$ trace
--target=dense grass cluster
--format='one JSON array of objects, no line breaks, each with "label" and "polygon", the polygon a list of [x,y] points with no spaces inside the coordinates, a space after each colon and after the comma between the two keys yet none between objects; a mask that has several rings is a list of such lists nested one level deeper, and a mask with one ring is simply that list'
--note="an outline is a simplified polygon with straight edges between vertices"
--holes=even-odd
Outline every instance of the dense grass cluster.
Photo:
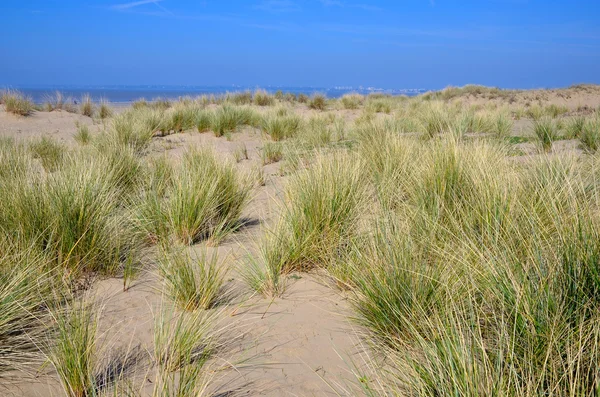
[{"label": "dense grass cluster", "polygon": [[358,154],[317,157],[307,170],[299,172],[288,185],[285,204],[279,223],[265,238],[260,257],[254,260],[247,278],[253,287],[266,294],[282,294],[286,272],[316,268],[326,269],[338,283],[351,291],[357,319],[374,348],[388,358],[367,387],[371,395],[512,395],[594,395],[598,389],[600,318],[597,309],[599,241],[598,185],[595,177],[596,159],[592,157],[577,162],[573,157],[549,158],[544,155],[524,165],[512,163],[505,146],[496,142],[464,141],[447,132],[426,143],[382,127],[379,122],[364,125],[358,137]]},{"label": "dense grass cluster", "polygon": [[22,116],[27,116],[31,114],[34,109],[34,105],[32,101],[24,96],[20,92],[14,91],[9,90],[4,92],[0,92],[0,104],[4,105],[7,112],[17,115]]}]

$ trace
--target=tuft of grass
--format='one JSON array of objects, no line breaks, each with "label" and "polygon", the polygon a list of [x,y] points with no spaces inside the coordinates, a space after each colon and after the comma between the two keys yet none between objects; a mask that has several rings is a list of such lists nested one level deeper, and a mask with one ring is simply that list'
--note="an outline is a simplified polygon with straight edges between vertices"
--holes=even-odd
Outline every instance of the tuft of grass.
[{"label": "tuft of grass", "polygon": [[261,151],[262,164],[265,165],[278,162],[283,158],[283,152],[281,143],[277,142],[265,142]]},{"label": "tuft of grass", "polygon": [[80,302],[74,302],[71,306],[56,315],[57,330],[56,341],[50,342],[51,346],[48,359],[57,372],[65,394],[70,397],[82,397],[93,396],[97,394],[96,372],[98,364],[97,348],[97,336],[98,316],[93,307]]},{"label": "tuft of grass", "polygon": [[116,144],[130,147],[139,153],[143,152],[149,145],[156,132],[164,128],[166,123],[164,115],[159,111],[149,108],[141,110],[130,110],[122,112],[113,117],[106,133],[100,136],[101,143],[109,144],[116,143]]},{"label": "tuft of grass", "polygon": [[223,263],[219,263],[216,251],[210,257],[205,250],[197,258],[186,252],[178,252],[163,253],[159,262],[160,273],[164,281],[169,296],[182,310],[191,311],[199,309],[207,310],[213,308],[227,298],[228,293],[224,288],[225,276],[228,269]]},{"label": "tuft of grass", "polygon": [[67,150],[65,146],[46,136],[43,137],[30,143],[29,148],[34,158],[39,159],[44,169],[48,172],[52,172],[57,170],[63,162],[63,158]]},{"label": "tuft of grass", "polygon": [[242,145],[238,145],[238,146],[234,152],[234,156],[235,160],[239,163],[243,160],[247,160],[249,159],[248,152],[247,148],[245,144],[240,144]]},{"label": "tuft of grass", "polygon": [[270,106],[274,105],[276,101],[274,97],[265,91],[263,90],[257,90],[254,92],[253,99],[253,103],[259,106]]},{"label": "tuft of grass", "polygon": [[389,100],[381,99],[374,99],[370,98],[367,102],[366,109],[371,112],[377,113],[381,113],[390,114],[391,112],[391,105]]},{"label": "tuft of grass", "polygon": [[596,152],[600,147],[600,118],[598,117],[595,119],[586,121],[579,135],[580,140],[585,149],[591,152]]},{"label": "tuft of grass", "polygon": [[98,117],[103,120],[108,118],[112,116],[114,112],[113,111],[108,101],[104,99],[101,99],[100,104],[98,111]]},{"label": "tuft of grass", "polygon": [[293,271],[303,271],[318,267],[326,268],[338,259],[358,230],[358,222],[366,196],[365,186],[361,172],[362,164],[356,157],[339,155],[327,156],[318,156],[313,166],[293,177],[286,190],[286,202],[279,222],[274,230],[264,239],[259,258],[250,261],[256,264],[246,277],[252,287],[262,292],[280,294],[282,290],[280,274],[287,274]]},{"label": "tuft of grass", "polygon": [[313,94],[309,101],[308,102],[308,107],[311,109],[322,111],[326,110],[327,106],[327,98],[322,94]]},{"label": "tuft of grass", "polygon": [[87,125],[80,123],[76,123],[77,131],[74,136],[75,141],[77,142],[81,145],[86,145],[90,142],[91,138],[91,134]]},{"label": "tuft of grass", "polygon": [[6,111],[13,114],[21,116],[29,116],[33,111],[35,107],[32,101],[24,96],[20,92],[14,91],[9,90],[2,93],[0,97],[0,103],[4,104]]},{"label": "tuft of grass", "polygon": [[364,101],[364,97],[362,95],[358,94],[346,94],[342,96],[340,100],[344,108],[347,109],[352,110],[357,109],[361,106]]},{"label": "tuft of grass", "polygon": [[140,98],[132,103],[132,105],[131,105],[133,109],[138,110],[145,108],[149,106],[148,102],[143,98]]},{"label": "tuft of grass", "polygon": [[212,129],[216,136],[220,137],[232,132],[236,131],[239,126],[248,125],[254,126],[258,125],[260,118],[256,111],[249,107],[234,106],[228,105],[223,105],[214,112],[212,119]]},{"label": "tuft of grass", "polygon": [[57,296],[61,296],[66,286],[60,279],[60,274],[49,256],[33,244],[21,238],[10,239],[4,231],[0,237],[0,271],[2,275],[0,279],[0,339],[3,347],[0,351],[0,378],[5,372],[18,370],[25,374],[32,374],[32,365],[41,365],[43,360],[40,353],[39,346],[40,340],[46,336],[49,319],[48,310],[57,304]]},{"label": "tuft of grass", "polygon": [[496,137],[504,139],[510,136],[512,132],[513,124],[512,120],[511,120],[510,116],[504,113],[499,113],[495,119],[494,127],[493,131]]},{"label": "tuft of grass", "polygon": [[191,129],[197,127],[198,116],[204,111],[200,107],[183,103],[178,103],[173,106],[166,112],[162,115],[166,120],[162,123],[161,128],[164,132],[168,132],[172,131],[176,133]]},{"label": "tuft of grass", "polygon": [[295,115],[279,115],[276,114],[263,117],[261,125],[262,131],[271,137],[273,140],[278,141],[296,136],[301,126],[301,120],[299,116]]},{"label": "tuft of grass", "polygon": [[586,122],[586,118],[582,116],[578,116],[571,118],[567,121],[566,128],[566,138],[571,139],[576,139],[580,138],[582,132],[583,132]]},{"label": "tuft of grass", "polygon": [[213,123],[213,117],[214,117],[212,112],[207,110],[202,110],[197,113],[195,122],[197,130],[201,133],[209,131],[212,127]]},{"label": "tuft of grass", "polygon": [[66,111],[70,113],[77,113],[78,109],[74,102],[76,102],[70,97],[65,97],[63,93],[59,91],[55,91],[54,95],[47,95],[46,100],[45,107],[47,111],[54,111],[59,110]]},{"label": "tuft of grass", "polygon": [[306,94],[300,93],[297,98],[298,102],[301,103],[308,103],[310,99]]},{"label": "tuft of grass", "polygon": [[182,164],[173,175],[173,183],[163,207],[173,234],[177,239],[185,244],[191,244],[205,238],[210,238],[213,243],[217,243],[228,234],[238,228],[241,212],[248,200],[250,187],[246,180],[239,176],[234,166],[217,158],[213,152],[208,150],[190,151],[186,153]]},{"label": "tuft of grass", "polygon": [[543,118],[535,121],[533,127],[535,136],[537,137],[542,149],[546,152],[550,151],[552,147],[552,143],[558,138],[556,128],[552,120],[548,118]]},{"label": "tuft of grass", "polygon": [[154,327],[154,358],[158,371],[158,377],[155,383],[153,392],[153,396],[197,396],[204,395],[207,383],[210,379],[210,371],[207,366],[209,359],[217,353],[221,345],[215,330],[216,317],[215,313],[202,312],[174,314],[172,310],[162,309],[161,315],[156,316],[156,323]]},{"label": "tuft of grass", "polygon": [[95,108],[91,98],[89,94],[86,94],[81,97],[80,112],[81,114],[88,117],[93,117],[95,110]]},{"label": "tuft of grass", "polygon": [[239,92],[231,94],[227,94],[226,98],[228,102],[230,102],[236,105],[250,105],[252,102],[252,94],[249,90],[244,92]]}]

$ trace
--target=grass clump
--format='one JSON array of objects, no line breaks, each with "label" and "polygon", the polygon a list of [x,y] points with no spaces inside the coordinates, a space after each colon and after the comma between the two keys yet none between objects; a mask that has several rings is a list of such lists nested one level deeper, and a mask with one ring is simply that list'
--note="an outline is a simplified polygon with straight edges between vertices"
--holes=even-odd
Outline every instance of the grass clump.
[{"label": "grass clump", "polygon": [[52,172],[58,169],[62,162],[67,149],[64,145],[46,136],[45,136],[37,140],[33,141],[29,144],[29,148],[32,153],[34,158],[39,159],[44,169],[48,172]]},{"label": "grass clump", "polygon": [[277,142],[265,142],[261,151],[262,164],[265,165],[278,162],[283,158],[283,151],[281,143]]},{"label": "grass clump", "polygon": [[80,302],[76,302],[56,316],[57,330],[56,341],[51,342],[50,353],[48,359],[57,372],[65,394],[70,397],[82,397],[98,395],[96,376],[98,365],[97,327],[98,319],[95,310],[90,306]]},{"label": "grass clump", "polygon": [[591,152],[596,152],[600,147],[600,117],[596,117],[596,119],[586,121],[579,135],[580,140],[585,149]]},{"label": "grass clump", "polygon": [[342,96],[340,100],[344,109],[347,109],[352,110],[357,109],[361,106],[364,101],[364,97],[362,95],[358,94],[346,94]]},{"label": "grass clump", "polygon": [[149,108],[141,110],[129,110],[118,114],[112,119],[107,132],[100,137],[102,142],[109,145],[115,143],[119,145],[128,146],[140,153],[146,149],[157,132],[165,128],[166,120],[165,116],[159,111]]},{"label": "grass clump", "polygon": [[89,117],[93,117],[95,110],[95,108],[91,98],[89,94],[85,94],[81,99],[80,109],[80,113],[85,116]]},{"label": "grass clump", "polygon": [[4,104],[6,111],[13,114],[20,116],[29,116],[34,111],[35,107],[32,101],[27,98],[20,93],[16,91],[5,91],[0,97],[0,103]]},{"label": "grass clump", "polygon": [[259,106],[270,106],[274,105],[276,101],[274,97],[265,91],[263,90],[257,90],[254,92],[253,99],[253,103]]},{"label": "grass clump", "polygon": [[61,295],[66,286],[60,279],[60,274],[57,270],[52,260],[34,245],[20,238],[12,239],[3,233],[0,237],[0,301],[0,338],[3,347],[0,351],[0,379],[6,371],[21,371],[25,374],[31,374],[31,364],[41,365],[43,360],[38,345],[40,340],[45,337],[49,320],[48,308],[54,307],[57,303],[56,297]]},{"label": "grass clump", "polygon": [[81,145],[87,145],[91,140],[91,134],[89,130],[89,128],[86,124],[78,123],[76,124],[77,130],[77,131],[74,136],[75,141]]},{"label": "grass clump", "polygon": [[275,114],[264,116],[261,125],[262,131],[271,137],[273,140],[278,141],[296,136],[301,126],[301,121],[300,117],[294,114],[290,115],[280,115]]},{"label": "grass clump", "polygon": [[566,126],[566,138],[571,139],[578,139],[580,136],[585,126],[586,122],[586,118],[582,116],[578,116],[571,118],[567,121]]},{"label": "grass clump", "polygon": [[381,113],[390,114],[391,112],[391,105],[389,100],[381,99],[375,99],[369,98],[368,103],[367,101],[366,109],[371,112],[377,113]]},{"label": "grass clump", "polygon": [[[149,230],[168,230],[176,239],[185,244],[191,244],[209,237],[213,243],[217,243],[229,233],[236,230],[240,225],[240,218],[241,212],[248,200],[250,187],[246,180],[239,176],[233,165],[218,159],[212,151],[204,149],[199,151],[193,150],[186,153],[181,166],[173,171],[170,184],[166,188],[164,200],[159,200],[151,208],[151,213],[142,221],[149,221],[153,227]],[[156,220],[167,222],[166,226],[160,226],[155,223]]]},{"label": "grass clump", "polygon": [[552,147],[552,143],[558,138],[556,128],[552,120],[548,118],[543,118],[535,121],[533,127],[535,136],[537,137],[542,149],[546,152],[550,151]]},{"label": "grass clump", "polygon": [[306,94],[302,93],[299,93],[297,97],[297,101],[300,103],[304,103],[304,104],[309,102],[310,100],[310,99]]},{"label": "grass clump", "polygon": [[249,107],[224,105],[215,111],[212,120],[212,129],[216,136],[220,137],[225,135],[228,133],[236,131],[239,126],[248,125],[254,126],[258,125],[260,118],[256,111]]},{"label": "grass clump", "polygon": [[223,264],[219,262],[215,251],[210,257],[205,251],[198,257],[194,257],[188,253],[180,252],[163,253],[159,266],[160,272],[165,283],[169,296],[182,310],[191,311],[199,309],[207,310],[216,306],[226,297],[227,293],[224,289],[225,276],[227,269]]},{"label": "grass clump", "polygon": [[327,106],[327,101],[326,97],[322,94],[314,94],[312,96],[308,102],[308,106],[310,109],[322,111],[326,110]]},{"label": "grass clump", "polygon": [[282,290],[280,275],[296,271],[303,271],[318,267],[326,268],[336,260],[345,249],[357,231],[357,226],[366,194],[361,172],[361,162],[350,156],[335,155],[327,156],[323,155],[318,157],[312,167],[300,173],[291,181],[286,190],[286,201],[280,221],[272,232],[267,235],[261,248],[260,260],[265,267],[258,266],[259,260],[254,259],[246,278],[254,288],[264,293],[280,294]]},{"label": "grass clump", "polygon": [[101,99],[100,104],[98,111],[98,117],[103,120],[108,118],[112,116],[114,112],[113,111],[108,101],[104,99]]},{"label": "grass clump", "polygon": [[214,117],[212,112],[207,110],[202,110],[197,113],[195,122],[198,132],[201,133],[209,131],[212,127],[213,123],[213,117]]},{"label": "grass clump", "polygon": [[174,314],[164,308],[157,318],[154,330],[154,358],[158,371],[158,377],[154,385],[153,396],[197,396],[204,395],[210,376],[208,365],[209,360],[218,352],[222,343],[218,340],[217,331],[214,330],[217,319],[215,314],[200,311],[193,313]]},{"label": "grass clump", "polygon": [[228,102],[231,102],[232,104],[239,105],[248,105],[252,104],[252,101],[253,97],[251,92],[250,91],[246,91],[244,92],[239,92],[231,94],[227,94],[226,98]]},{"label": "grass clump", "polygon": [[495,135],[499,138],[506,138],[510,136],[512,132],[513,124],[512,120],[509,115],[503,113],[499,113],[495,119],[494,127],[493,131]]}]

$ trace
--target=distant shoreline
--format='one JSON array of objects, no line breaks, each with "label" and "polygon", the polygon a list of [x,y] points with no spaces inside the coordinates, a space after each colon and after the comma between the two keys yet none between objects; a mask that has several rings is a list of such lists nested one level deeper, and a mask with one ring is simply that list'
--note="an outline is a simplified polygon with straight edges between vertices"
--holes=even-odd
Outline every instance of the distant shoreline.
[{"label": "distant shoreline", "polygon": [[61,86],[5,86],[0,89],[14,89],[21,92],[37,104],[41,104],[47,101],[58,91],[62,94],[64,98],[79,101],[83,95],[90,95],[93,101],[105,100],[111,103],[126,105],[141,99],[149,100],[160,99],[176,100],[182,97],[196,97],[206,95],[223,95],[229,93],[252,91],[259,89],[264,90],[272,94],[278,91],[288,93],[309,95],[320,92],[330,98],[338,98],[348,93],[357,93],[365,95],[374,93],[378,94],[415,96],[428,91],[424,89],[402,89],[394,90],[390,89],[341,87],[328,88],[312,87],[270,87],[266,88],[248,87],[224,87],[220,86],[208,87],[128,86],[111,87]]}]

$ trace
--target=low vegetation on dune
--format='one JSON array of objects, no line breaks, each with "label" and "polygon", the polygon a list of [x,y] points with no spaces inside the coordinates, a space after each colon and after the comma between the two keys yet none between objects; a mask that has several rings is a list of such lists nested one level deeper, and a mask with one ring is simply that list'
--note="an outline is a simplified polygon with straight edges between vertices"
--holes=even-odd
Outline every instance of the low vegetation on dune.
[{"label": "low vegetation on dune", "polygon": [[[366,396],[593,396],[599,391],[600,331],[600,212],[597,153],[600,146],[600,110],[539,100],[526,105],[530,93],[469,86],[414,97],[348,94],[339,99],[260,91],[175,100],[140,100],[114,114],[107,103],[95,104],[86,96],[75,110],[94,119],[79,118],[73,141],[55,139],[48,135],[25,139],[0,138],[0,354],[0,378],[16,371],[24,377],[53,376],[68,396],[143,395],[192,397],[210,390],[216,374],[234,365],[219,356],[226,340],[220,337],[219,322],[226,317],[230,331],[236,316],[227,308],[241,279],[251,299],[268,298],[262,303],[286,298],[296,279],[315,275],[350,301],[350,316],[366,354],[354,371]],[[135,290],[134,278],[147,273],[161,295],[151,330],[152,339],[137,374],[145,386],[137,388],[137,378],[105,366],[113,361],[104,345],[103,309],[87,291],[98,278],[121,278],[125,295]],[[234,264],[221,253],[240,241],[247,255],[238,255]],[[261,229],[249,222],[248,212],[269,211]],[[52,110],[65,110],[69,101],[57,93],[49,103]],[[214,147],[181,147],[186,142],[218,142]],[[23,98],[11,91],[0,98],[8,112],[10,97]],[[274,208],[254,208],[264,197],[270,197]],[[257,246],[245,247],[250,236]]]},{"label": "low vegetation on dune", "polygon": [[24,96],[24,95],[17,91],[8,90],[4,92],[0,92],[0,104],[4,105],[7,112],[20,116],[28,116],[34,111],[35,107],[32,101]]}]

